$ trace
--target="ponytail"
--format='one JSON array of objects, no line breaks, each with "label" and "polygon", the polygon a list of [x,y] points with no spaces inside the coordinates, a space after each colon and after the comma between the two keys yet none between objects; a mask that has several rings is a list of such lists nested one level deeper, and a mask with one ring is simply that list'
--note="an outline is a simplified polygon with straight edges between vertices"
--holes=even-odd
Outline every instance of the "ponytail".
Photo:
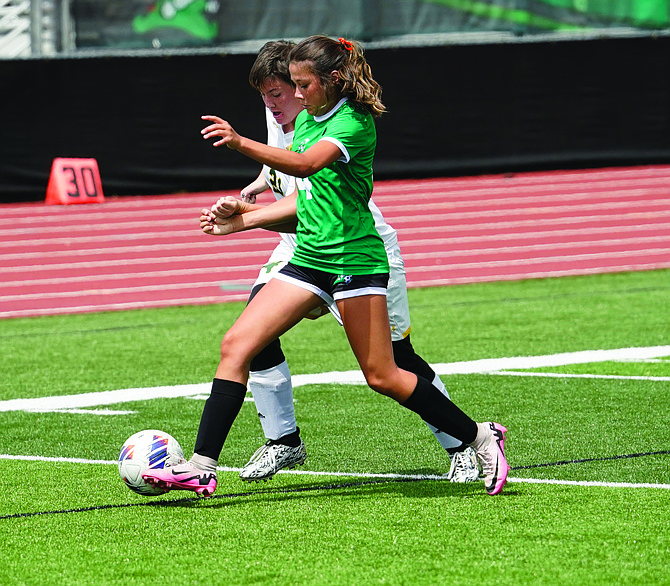
[{"label": "ponytail", "polygon": [[[297,62],[311,61],[314,65],[314,72],[320,79],[327,92],[335,92],[353,102],[368,111],[372,116],[377,117],[385,112],[386,108],[381,101],[381,87],[372,76],[371,69],[365,58],[361,45],[355,41],[350,41],[342,37],[337,40],[324,36],[318,35],[305,39],[292,49],[289,60]],[[334,84],[331,75],[331,71],[337,71],[339,75],[339,82]]]}]

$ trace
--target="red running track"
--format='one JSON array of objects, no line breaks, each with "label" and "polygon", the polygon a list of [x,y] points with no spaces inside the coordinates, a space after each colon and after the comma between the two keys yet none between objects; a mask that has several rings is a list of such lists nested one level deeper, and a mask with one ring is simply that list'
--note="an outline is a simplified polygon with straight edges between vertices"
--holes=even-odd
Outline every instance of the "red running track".
[{"label": "red running track", "polygon": [[[410,287],[670,268],[670,166],[534,173],[477,177],[376,182],[374,199],[389,222],[398,230]],[[0,205],[0,318],[19,317],[245,300],[259,269],[276,243],[276,235],[262,230],[221,238],[204,235],[199,229],[199,210],[212,204],[222,192],[181,195],[111,198],[100,204],[49,206],[39,203]]]}]

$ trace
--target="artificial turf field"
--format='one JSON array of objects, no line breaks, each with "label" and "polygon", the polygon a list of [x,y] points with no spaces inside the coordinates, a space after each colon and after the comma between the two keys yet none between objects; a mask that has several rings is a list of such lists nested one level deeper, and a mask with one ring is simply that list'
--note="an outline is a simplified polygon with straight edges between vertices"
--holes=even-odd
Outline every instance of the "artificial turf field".
[{"label": "artificial turf field", "polygon": [[[263,440],[253,405],[246,402],[223,451],[217,492],[212,499],[197,499],[182,491],[151,498],[135,495],[124,486],[114,465],[122,442],[135,431],[154,427],[172,433],[190,456],[203,403],[197,394],[141,400],[143,389],[200,383],[205,389],[217,366],[219,339],[243,308],[237,303],[0,321],[0,495],[0,541],[2,548],[0,584],[346,585],[529,584],[670,584],[670,348],[641,358],[632,351],[614,354],[615,358],[531,367],[522,361],[504,362],[503,371],[462,373],[452,363],[494,358],[542,356],[585,351],[661,347],[670,344],[670,270],[410,290],[414,345],[427,360],[449,374],[442,376],[454,400],[476,420],[497,420],[509,428],[507,446],[512,478],[500,497],[487,496],[482,483],[455,485],[438,478],[449,469],[447,459],[424,424],[416,416],[361,385],[323,382],[296,387],[296,411],[309,456],[299,473],[281,473],[268,483],[242,484],[236,473]],[[328,317],[301,324],[283,338],[283,345],[294,375],[356,370],[342,330]],[[71,408],[68,396],[132,388],[127,401]],[[12,400],[61,397],[22,404]]]}]

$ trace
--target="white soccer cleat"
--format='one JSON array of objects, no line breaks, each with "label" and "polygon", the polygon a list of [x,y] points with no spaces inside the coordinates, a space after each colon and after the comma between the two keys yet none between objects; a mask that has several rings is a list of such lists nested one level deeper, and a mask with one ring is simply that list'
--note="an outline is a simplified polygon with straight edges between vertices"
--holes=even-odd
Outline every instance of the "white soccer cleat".
[{"label": "white soccer cleat", "polygon": [[451,456],[451,466],[449,471],[445,477],[453,483],[465,483],[478,481],[480,476],[479,466],[475,450],[471,447],[467,447],[464,451],[458,452]]},{"label": "white soccer cleat", "polygon": [[256,451],[252,457],[242,470],[239,476],[243,481],[254,481],[267,480],[284,468],[292,469],[299,465],[303,464],[307,456],[306,447],[301,439],[299,446],[293,447],[281,444],[273,444],[270,440]]}]

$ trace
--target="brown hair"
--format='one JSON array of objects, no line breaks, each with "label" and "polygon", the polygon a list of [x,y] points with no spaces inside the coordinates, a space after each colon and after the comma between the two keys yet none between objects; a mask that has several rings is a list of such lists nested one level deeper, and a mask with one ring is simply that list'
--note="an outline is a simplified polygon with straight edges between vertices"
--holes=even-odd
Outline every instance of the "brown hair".
[{"label": "brown hair", "polygon": [[[381,101],[381,86],[373,79],[370,67],[364,56],[362,47],[355,41],[349,41],[343,38],[337,40],[321,35],[316,35],[303,40],[291,50],[289,58],[291,62],[312,62],[310,68],[320,80],[328,95],[337,94],[346,97],[366,110],[376,118],[385,112],[386,108]],[[331,71],[337,71],[339,75],[339,83],[333,83]]]},{"label": "brown hair", "polygon": [[249,82],[252,87],[260,92],[263,85],[270,79],[278,79],[294,86],[288,68],[290,51],[295,47],[295,43],[291,41],[281,40],[267,42],[260,50],[252,67],[249,74]]}]

